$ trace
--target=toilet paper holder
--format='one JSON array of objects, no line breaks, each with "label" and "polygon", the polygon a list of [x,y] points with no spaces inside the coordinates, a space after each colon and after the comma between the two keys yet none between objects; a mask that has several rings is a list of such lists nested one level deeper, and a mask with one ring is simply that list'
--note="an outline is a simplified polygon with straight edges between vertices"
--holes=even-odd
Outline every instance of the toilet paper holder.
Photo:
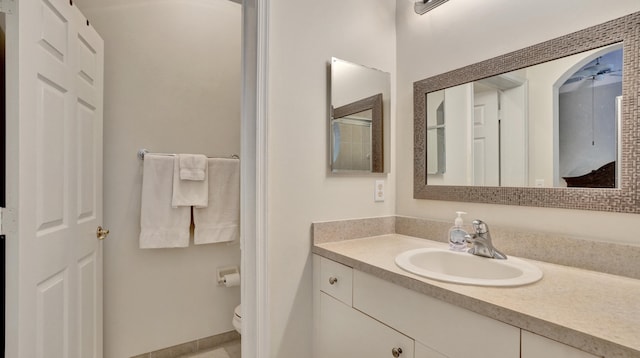
[{"label": "toilet paper holder", "polygon": [[224,285],[224,278],[226,275],[235,274],[239,274],[239,270],[237,266],[224,266],[226,267],[221,267],[217,268],[217,281],[218,285]]}]

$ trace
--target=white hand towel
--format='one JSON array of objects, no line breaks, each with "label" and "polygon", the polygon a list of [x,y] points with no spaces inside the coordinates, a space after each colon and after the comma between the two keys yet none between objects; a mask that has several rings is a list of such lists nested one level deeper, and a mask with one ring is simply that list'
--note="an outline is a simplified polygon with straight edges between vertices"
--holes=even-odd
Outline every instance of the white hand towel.
[{"label": "white hand towel", "polygon": [[141,230],[139,240],[140,248],[164,248],[185,247],[189,245],[190,207],[171,208],[174,165],[175,157],[146,154],[144,160],[141,208]]},{"label": "white hand towel", "polygon": [[234,241],[239,238],[240,186],[239,160],[233,159],[212,158],[208,160],[209,190],[209,204],[207,208],[194,208],[193,212],[194,228],[194,244],[203,244]]},{"label": "white hand towel", "polygon": [[[173,183],[173,193],[171,205],[174,207],[188,206],[187,207],[193,206],[202,208],[208,206],[208,191],[209,187],[208,180],[208,167],[206,164],[203,170],[204,174],[204,180],[200,181],[188,180],[181,180],[180,178],[182,170],[180,167],[181,160],[179,155],[174,164]],[[205,158],[205,163],[207,163],[207,157],[201,156]]]},{"label": "white hand towel", "polygon": [[204,155],[198,154],[179,154],[180,176],[180,180],[204,181],[206,179],[207,163],[208,158]]}]

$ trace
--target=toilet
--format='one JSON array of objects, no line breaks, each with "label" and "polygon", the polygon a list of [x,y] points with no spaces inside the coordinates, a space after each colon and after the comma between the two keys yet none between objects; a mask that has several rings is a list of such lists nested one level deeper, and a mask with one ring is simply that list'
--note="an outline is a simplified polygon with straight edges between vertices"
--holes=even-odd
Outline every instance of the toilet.
[{"label": "toilet", "polygon": [[232,323],[236,331],[241,334],[241,324],[242,320],[241,305],[239,305],[235,307],[234,312]]}]

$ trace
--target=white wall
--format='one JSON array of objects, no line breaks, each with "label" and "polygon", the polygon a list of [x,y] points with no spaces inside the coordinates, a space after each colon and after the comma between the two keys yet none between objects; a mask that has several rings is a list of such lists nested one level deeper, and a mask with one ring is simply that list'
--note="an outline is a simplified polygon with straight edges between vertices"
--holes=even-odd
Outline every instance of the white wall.
[{"label": "white wall", "polygon": [[104,189],[104,221],[111,234],[104,244],[104,358],[126,357],[233,330],[231,323],[233,309],[240,301],[240,289],[217,287],[215,279],[216,267],[240,263],[240,246],[221,244],[191,246],[185,249],[142,250],[138,248],[140,199],[142,163],[135,157],[139,147],[159,152],[202,153],[215,156],[227,156],[239,152],[240,128],[240,5],[226,0],[187,0],[109,2],[86,0],[79,5],[105,41]]},{"label": "white wall", "polygon": [[447,2],[429,13],[421,16],[415,14],[410,3],[406,1],[397,1],[397,124],[396,138],[397,192],[397,214],[408,215],[452,222],[458,209],[469,213],[468,218],[481,218],[492,224],[563,234],[595,240],[640,244],[636,235],[629,235],[628,228],[637,226],[638,215],[599,212],[433,201],[413,199],[413,131],[412,82],[419,80],[544,41],[640,10],[640,3],[636,0],[621,0],[607,3],[604,9],[600,1],[590,0],[548,0],[534,1],[491,0],[481,2],[474,0],[457,0]]},{"label": "white wall", "polygon": [[[313,1],[278,0],[270,2],[268,125],[269,137],[268,170],[269,192],[268,215],[269,275],[270,279],[271,357],[284,358],[311,357],[312,315],[312,278],[310,225],[314,221],[389,215],[395,211],[394,187],[395,168],[392,164],[390,175],[365,175],[337,176],[328,174],[328,114],[327,65],[332,56],[392,73],[392,99],[395,80],[395,0],[335,0]],[[373,203],[374,180],[386,177],[386,202]],[[395,132],[393,121],[396,106],[392,101],[392,139]]]}]

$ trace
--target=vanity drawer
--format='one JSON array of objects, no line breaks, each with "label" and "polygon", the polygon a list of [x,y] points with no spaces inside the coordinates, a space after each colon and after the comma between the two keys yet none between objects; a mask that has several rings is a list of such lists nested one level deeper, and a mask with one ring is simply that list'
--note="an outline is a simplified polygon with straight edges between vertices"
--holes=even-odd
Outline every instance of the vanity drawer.
[{"label": "vanity drawer", "polygon": [[350,306],[352,305],[352,278],[353,280],[352,268],[327,259],[323,257],[320,257],[320,273],[319,277],[320,283],[320,290]]}]

